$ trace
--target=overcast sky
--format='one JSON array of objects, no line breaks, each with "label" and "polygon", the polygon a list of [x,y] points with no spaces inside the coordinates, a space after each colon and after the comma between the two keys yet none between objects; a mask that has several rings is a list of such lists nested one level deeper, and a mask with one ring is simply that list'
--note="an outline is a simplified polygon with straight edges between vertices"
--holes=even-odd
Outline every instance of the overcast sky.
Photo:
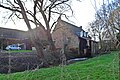
[{"label": "overcast sky", "polygon": [[[75,16],[76,17],[72,17],[69,19],[75,23],[71,23],[78,26],[83,26],[83,29],[87,30],[88,21],[89,22],[90,22],[94,20],[95,10],[93,5],[95,4],[94,1],[95,0],[82,0],[82,2],[79,2],[75,0],[74,1],[72,4],[72,6]],[[27,27],[25,27],[25,23],[21,20],[22,21],[17,22],[16,26],[13,22],[9,21],[7,21],[9,22],[5,24],[3,23],[0,24],[0,27],[10,28],[15,29],[23,30],[27,30]],[[97,7],[98,9],[102,3],[103,2],[99,2],[103,0],[96,0],[97,2],[96,1],[97,5],[96,3]],[[0,16],[0,22],[5,22],[2,20],[2,16]]]}]

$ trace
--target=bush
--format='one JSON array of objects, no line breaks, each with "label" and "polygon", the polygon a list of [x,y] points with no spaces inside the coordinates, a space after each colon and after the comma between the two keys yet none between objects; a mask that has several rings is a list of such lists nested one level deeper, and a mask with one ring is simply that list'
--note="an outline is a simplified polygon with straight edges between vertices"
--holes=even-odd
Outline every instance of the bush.
[{"label": "bush", "polygon": [[116,36],[119,41],[120,41],[120,31],[119,34],[118,32]]}]

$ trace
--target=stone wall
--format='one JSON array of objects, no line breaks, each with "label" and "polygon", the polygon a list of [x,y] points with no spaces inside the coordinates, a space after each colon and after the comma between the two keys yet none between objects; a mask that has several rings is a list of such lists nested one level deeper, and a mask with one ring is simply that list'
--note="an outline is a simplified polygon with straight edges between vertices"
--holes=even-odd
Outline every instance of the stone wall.
[{"label": "stone wall", "polygon": [[41,63],[37,57],[37,55],[33,53],[9,53],[11,54],[5,53],[0,53],[0,73],[5,73],[12,72],[10,73],[16,72],[28,70],[31,70],[37,68],[37,66],[41,64]]},{"label": "stone wall", "polygon": [[79,44],[79,40],[77,36],[74,34],[72,32],[70,28],[70,27],[74,27],[74,26],[66,23],[60,20],[59,19],[58,23],[55,28],[52,34],[53,39],[55,42],[56,47],[58,48],[62,48],[65,42],[66,44],[68,40],[69,40],[68,44],[70,45],[68,45],[69,47],[70,48],[78,48]]}]

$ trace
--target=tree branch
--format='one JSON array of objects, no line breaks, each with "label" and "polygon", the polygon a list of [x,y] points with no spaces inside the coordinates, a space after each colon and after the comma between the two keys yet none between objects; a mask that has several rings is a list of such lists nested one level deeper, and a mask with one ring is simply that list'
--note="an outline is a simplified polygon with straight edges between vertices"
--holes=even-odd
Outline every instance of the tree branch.
[{"label": "tree branch", "polygon": [[63,1],[65,0],[62,1],[58,3],[53,5],[52,8],[54,8],[59,5],[62,4],[63,4],[69,1],[70,0],[67,0]]},{"label": "tree branch", "polygon": [[8,7],[4,6],[0,4],[0,7],[8,10],[17,12],[21,13],[21,11],[17,9],[15,9]]},{"label": "tree branch", "polygon": [[32,30],[31,26],[29,22],[29,20],[26,14],[26,12],[22,3],[20,0],[17,0],[18,3],[21,9],[21,13],[27,26],[29,30]]}]

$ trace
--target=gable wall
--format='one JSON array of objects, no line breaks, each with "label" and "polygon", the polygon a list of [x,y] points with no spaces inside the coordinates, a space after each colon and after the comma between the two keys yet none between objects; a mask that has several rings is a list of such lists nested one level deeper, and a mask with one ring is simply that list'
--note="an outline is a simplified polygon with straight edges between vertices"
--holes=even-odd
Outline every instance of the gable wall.
[{"label": "gable wall", "polygon": [[[55,44],[56,48],[62,48],[64,43],[66,43],[69,38],[69,44],[68,42],[69,46],[68,44],[69,48],[78,48],[79,41],[77,36],[74,35],[69,28],[71,25],[72,27],[72,25],[67,24],[61,21],[58,21],[58,23],[55,28],[54,32],[52,34],[53,40],[55,40]],[[65,40],[65,41],[64,42],[64,40]]]}]

